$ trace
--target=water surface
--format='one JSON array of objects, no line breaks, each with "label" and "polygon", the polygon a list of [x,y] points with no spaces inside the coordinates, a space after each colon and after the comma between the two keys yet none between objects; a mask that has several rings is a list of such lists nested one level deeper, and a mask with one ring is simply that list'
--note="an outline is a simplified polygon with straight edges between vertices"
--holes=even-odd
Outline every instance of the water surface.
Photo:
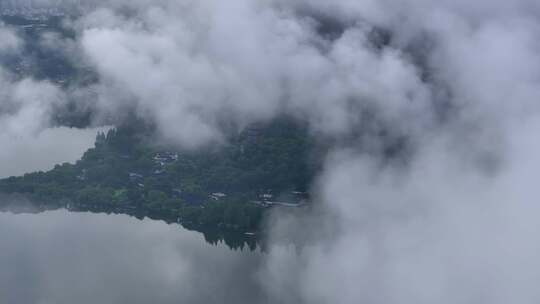
[{"label": "water surface", "polygon": [[0,178],[24,174],[40,170],[47,170],[52,169],[54,165],[66,162],[74,162],[82,157],[83,154],[88,148],[93,147],[97,132],[106,130],[109,128],[100,128],[78,129],[63,127],[46,129],[36,134],[23,132],[19,134],[15,134],[6,132],[0,134],[0,142],[3,146],[0,150]]},{"label": "water surface", "polygon": [[222,242],[209,244],[201,233],[185,230],[178,225],[147,219],[140,220],[130,216],[84,213],[74,213],[62,210],[32,214],[22,214],[0,213],[0,303],[73,304],[120,303],[264,303],[258,272],[262,259],[259,250],[252,251],[247,248],[232,250]]}]

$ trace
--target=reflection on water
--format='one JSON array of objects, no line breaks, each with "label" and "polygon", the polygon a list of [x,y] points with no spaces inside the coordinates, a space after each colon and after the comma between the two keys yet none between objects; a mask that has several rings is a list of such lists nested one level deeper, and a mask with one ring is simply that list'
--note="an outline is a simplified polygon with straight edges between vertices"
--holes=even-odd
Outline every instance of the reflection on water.
[{"label": "reflection on water", "polygon": [[209,232],[204,237],[199,233],[186,230],[177,225],[145,218],[141,220],[129,216],[85,213],[73,213],[63,210],[31,214],[0,213],[0,303],[7,303],[177,303],[265,303],[259,282],[257,270],[262,262],[262,254],[253,243],[237,240],[233,237]]},{"label": "reflection on water", "polygon": [[[77,213],[81,213],[89,212],[98,214],[100,213],[105,214],[128,215],[136,218],[142,220],[146,218],[158,221],[162,221],[168,224],[175,224],[179,223],[179,219],[175,213],[165,211],[151,211],[144,208],[137,208],[117,206],[104,206],[98,205],[92,206],[74,205],[68,201],[62,201],[52,202],[45,204],[35,201],[29,199],[23,195],[14,194],[10,195],[0,194],[0,212],[25,213],[37,213],[62,209]],[[233,250],[242,250],[247,248],[252,251],[261,248],[264,250],[264,242],[261,242],[262,236],[258,234],[245,233],[232,230],[220,229],[191,223],[183,223],[182,227],[188,230],[200,232],[204,235],[204,239],[209,243],[215,245],[224,244]]]}]

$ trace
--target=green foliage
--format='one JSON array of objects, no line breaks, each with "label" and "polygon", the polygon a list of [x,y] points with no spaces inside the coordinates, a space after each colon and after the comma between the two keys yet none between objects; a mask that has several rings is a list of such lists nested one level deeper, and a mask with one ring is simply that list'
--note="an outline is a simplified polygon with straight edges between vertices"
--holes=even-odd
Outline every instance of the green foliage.
[{"label": "green foliage", "polygon": [[81,204],[86,206],[105,205],[112,205],[114,202],[113,198],[115,190],[111,188],[103,188],[91,186],[87,186],[81,190],[77,192],[76,201]]}]

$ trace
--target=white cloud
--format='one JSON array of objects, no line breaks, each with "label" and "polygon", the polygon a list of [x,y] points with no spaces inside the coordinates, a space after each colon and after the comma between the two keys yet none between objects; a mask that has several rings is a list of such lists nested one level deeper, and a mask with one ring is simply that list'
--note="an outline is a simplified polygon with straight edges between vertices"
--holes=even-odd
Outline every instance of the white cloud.
[{"label": "white cloud", "polygon": [[21,47],[22,43],[22,42],[14,32],[9,28],[0,23],[0,55],[13,52],[17,50]]}]

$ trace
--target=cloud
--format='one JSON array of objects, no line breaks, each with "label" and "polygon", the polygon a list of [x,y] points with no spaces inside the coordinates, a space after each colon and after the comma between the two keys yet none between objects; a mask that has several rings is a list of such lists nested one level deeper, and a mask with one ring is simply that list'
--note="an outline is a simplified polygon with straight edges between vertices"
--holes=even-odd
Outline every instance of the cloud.
[{"label": "cloud", "polygon": [[[0,124],[3,134],[20,135],[38,132],[50,125],[53,115],[53,111],[55,107],[60,107],[65,101],[65,93],[58,87],[47,81],[42,81],[34,79],[31,75],[16,75],[8,70],[4,65],[0,65]],[[17,54],[22,52],[23,40],[18,36],[14,30],[5,26],[0,23],[0,54],[3,63],[6,59],[10,65],[11,55]]]},{"label": "cloud", "polygon": [[[286,246],[277,237],[269,256],[264,276],[271,294],[277,302],[326,303],[330,302],[351,303],[366,302],[375,303],[465,303],[473,300],[482,303],[506,303],[510,301],[533,304],[540,296],[533,285],[540,271],[536,259],[540,246],[534,239],[539,227],[535,215],[539,212],[535,199],[539,193],[534,185],[534,170],[529,165],[537,162],[538,145],[532,144],[531,138],[538,130],[538,122],[511,143],[528,148],[508,154],[504,172],[489,178],[448,151],[449,146],[433,144],[407,169],[376,166],[371,158],[342,152],[329,161],[326,173],[319,181],[326,217],[319,217],[306,228],[305,221],[276,223],[275,230],[286,229],[292,233],[309,229],[311,235],[320,236],[303,247],[299,253]],[[291,270],[295,275],[290,282],[290,276],[277,271],[281,266]],[[525,164],[521,159],[526,159],[531,163]]]},{"label": "cloud", "polygon": [[19,79],[15,79],[10,75],[0,70],[0,87],[2,90],[0,97],[0,126],[5,134],[25,134],[39,131],[50,125],[53,107],[61,104],[65,100],[62,91],[55,86],[47,82],[34,80],[30,78]]},{"label": "cloud", "polygon": [[[157,125],[162,138],[188,149],[222,141],[227,131],[285,114],[308,121],[314,137],[336,140],[318,183],[313,185],[316,203],[314,216],[277,218],[272,229],[273,242],[260,275],[269,297],[284,303],[470,303],[537,303],[540,297],[534,285],[540,275],[537,243],[535,166],[540,161],[535,136],[538,132],[540,90],[539,3],[531,0],[505,1],[371,1],[273,0],[224,2],[220,1],[94,1],[95,6],[74,23],[82,56],[99,73],[97,108],[105,115],[132,111]],[[30,80],[6,80],[9,116],[3,123],[8,130],[36,130],[48,116],[50,101],[63,94],[47,84]],[[390,162],[381,150],[388,140],[384,133],[406,139],[410,152],[401,162]],[[280,242],[280,236],[294,233],[309,239],[299,255]],[[373,41],[374,33],[388,33],[387,44]]]},{"label": "cloud", "polygon": [[[389,164],[355,149],[338,149],[328,160],[325,172],[317,184],[321,209],[329,215],[306,229],[303,220],[297,227],[288,220],[276,225],[277,236],[285,225],[287,231],[311,230],[310,235],[322,235],[298,254],[276,241],[268,260],[265,274],[269,292],[278,302],[329,303],[465,303],[473,301],[479,303],[536,303],[540,297],[534,286],[540,267],[535,258],[540,248],[534,240],[538,225],[535,216],[539,212],[535,199],[540,195],[533,184],[539,146],[534,138],[538,131],[538,97],[539,79],[535,67],[540,61],[536,39],[538,35],[537,4],[531,1],[503,2],[424,2],[389,1],[380,3],[384,15],[356,16],[358,20],[373,20],[392,29],[394,47],[403,48],[418,41],[416,37],[431,37],[433,45],[427,55],[428,85],[434,97],[441,90],[446,90],[447,118],[431,125],[436,107],[417,110],[415,119],[407,121],[415,152],[405,166]],[[355,4],[344,2],[331,5],[349,13],[348,6],[362,8],[363,2]],[[275,270],[283,266],[296,274],[292,279]],[[314,1],[307,1],[309,6],[326,7]],[[393,3],[402,11],[398,13],[391,7]]]},{"label": "cloud", "polygon": [[[2,148],[0,152],[0,176],[4,177],[22,174],[35,170],[49,169],[55,164],[78,159],[84,150],[92,145],[96,131],[91,129],[79,132],[66,128],[53,128],[56,111],[65,105],[68,93],[50,82],[37,80],[30,75],[15,75],[0,65],[0,144]],[[19,54],[22,50],[23,42],[13,29],[0,25],[0,56],[7,58],[8,63],[11,55]]]},{"label": "cloud", "polygon": [[[232,124],[240,128],[250,123],[268,119],[286,113],[307,119],[317,131],[337,135],[349,132],[351,125],[359,123],[358,112],[368,108],[380,110],[384,119],[393,120],[412,115],[428,105],[429,92],[421,82],[418,71],[398,48],[385,50],[380,54],[373,48],[367,36],[371,27],[365,24],[352,26],[338,39],[331,41],[317,34],[317,21],[307,17],[299,17],[295,14],[263,3],[241,1],[234,4],[222,4],[213,1],[193,2],[172,2],[162,1],[152,5],[130,6],[134,11],[127,17],[119,10],[103,8],[85,16],[80,26],[82,33],[81,44],[85,53],[96,68],[102,78],[102,84],[113,97],[102,96],[100,109],[114,112],[125,106],[135,108],[140,115],[156,123],[164,137],[183,146],[194,147],[223,138],[223,126]],[[125,102],[118,102],[118,96],[125,96]]]},{"label": "cloud", "polygon": [[21,47],[22,43],[22,42],[16,34],[9,28],[0,23],[0,55],[5,55],[6,53],[8,54],[16,51]]}]

